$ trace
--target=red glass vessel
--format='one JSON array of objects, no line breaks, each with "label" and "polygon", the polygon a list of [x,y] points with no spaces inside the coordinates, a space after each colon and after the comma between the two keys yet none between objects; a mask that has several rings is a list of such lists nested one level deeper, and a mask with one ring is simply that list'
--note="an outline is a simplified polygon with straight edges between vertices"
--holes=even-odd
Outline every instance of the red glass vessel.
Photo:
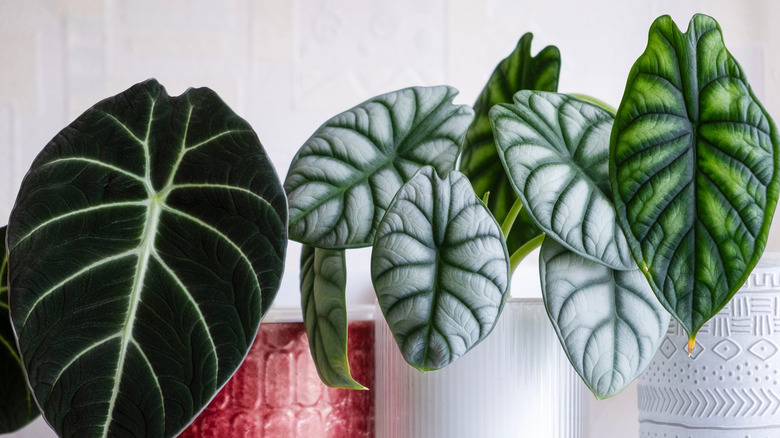
[{"label": "red glass vessel", "polygon": [[[231,437],[304,438],[340,438],[345,437],[370,438],[374,436],[374,405],[372,392],[330,388],[321,383],[310,354],[304,324],[299,322],[267,322],[263,321],[255,342],[242,366],[204,411],[180,436],[187,438]],[[350,321],[348,334],[349,362],[353,378],[368,388],[374,388],[374,320]]]}]

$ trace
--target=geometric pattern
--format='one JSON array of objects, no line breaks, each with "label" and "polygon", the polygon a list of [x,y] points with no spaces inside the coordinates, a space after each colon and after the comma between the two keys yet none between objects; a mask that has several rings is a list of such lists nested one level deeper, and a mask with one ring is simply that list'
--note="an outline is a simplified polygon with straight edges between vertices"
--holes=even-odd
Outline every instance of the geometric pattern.
[{"label": "geometric pattern", "polygon": [[[186,438],[249,437],[255,438],[298,437],[346,437],[369,438],[374,436],[374,411],[373,394],[369,391],[359,391],[326,387],[320,380],[311,356],[303,323],[262,323],[255,343],[241,367],[210,404],[179,437]],[[355,379],[370,388],[374,388],[374,321],[350,321],[348,339],[349,348],[348,355],[351,373]]]},{"label": "geometric pattern", "polygon": [[745,284],[729,303],[699,331],[692,356],[687,355],[687,335],[677,321],[672,321],[660,348],[638,382],[640,438],[673,437],[700,438],[780,436],[780,334],[780,258],[765,255],[751,274]]},{"label": "geometric pattern", "polygon": [[724,339],[716,344],[711,351],[725,361],[731,360],[741,352],[741,347],[730,339]]}]

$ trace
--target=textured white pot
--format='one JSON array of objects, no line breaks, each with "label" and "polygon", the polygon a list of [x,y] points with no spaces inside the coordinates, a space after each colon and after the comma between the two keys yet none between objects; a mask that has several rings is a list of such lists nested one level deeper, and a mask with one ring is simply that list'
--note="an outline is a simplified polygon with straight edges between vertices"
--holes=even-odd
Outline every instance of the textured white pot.
[{"label": "textured white pot", "polygon": [[688,357],[686,350],[687,336],[676,320],[672,322],[667,334],[649,367],[640,378],[638,389],[640,432],[640,438],[719,438],[728,437],[751,438],[780,437],[780,254],[770,254],[764,256],[743,287],[723,309],[700,330],[692,356]]},{"label": "textured white pot", "polygon": [[377,438],[432,438],[477,437],[504,438],[518,437],[581,438],[585,434],[583,397],[590,394],[571,367],[549,321],[541,299],[509,299],[497,325],[489,337],[456,362],[441,370],[422,373],[406,364],[378,310],[375,345],[376,353],[375,413]]}]

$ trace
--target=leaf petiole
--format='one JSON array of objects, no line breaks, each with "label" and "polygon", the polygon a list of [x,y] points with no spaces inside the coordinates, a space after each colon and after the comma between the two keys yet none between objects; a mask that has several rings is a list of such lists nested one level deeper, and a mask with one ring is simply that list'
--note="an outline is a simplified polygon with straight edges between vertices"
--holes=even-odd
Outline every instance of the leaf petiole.
[{"label": "leaf petiole", "polygon": [[505,239],[508,239],[509,234],[514,224],[516,219],[521,211],[523,207],[522,201],[518,197],[515,201],[502,224],[501,228]]},{"label": "leaf petiole", "polygon": [[544,239],[545,234],[540,234],[527,242],[511,255],[510,260],[510,275],[513,274],[516,269],[525,257],[541,245]]}]

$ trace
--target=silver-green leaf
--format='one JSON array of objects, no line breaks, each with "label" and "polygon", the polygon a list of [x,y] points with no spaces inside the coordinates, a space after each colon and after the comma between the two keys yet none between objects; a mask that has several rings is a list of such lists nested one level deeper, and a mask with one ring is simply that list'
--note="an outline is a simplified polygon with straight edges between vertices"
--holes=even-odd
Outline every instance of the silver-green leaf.
[{"label": "silver-green leaf", "polygon": [[373,241],[376,227],[399,188],[423,166],[432,165],[441,174],[446,174],[453,169],[467,128],[473,117],[473,111],[469,106],[451,104],[458,90],[446,86],[409,88],[378,96],[334,117],[321,126],[301,148],[293,159],[284,184],[289,199],[290,217],[290,239],[320,248],[339,249],[370,246]]},{"label": "silver-green leaf", "polygon": [[652,25],[646,50],[632,68],[613,128],[610,161],[610,174],[618,216],[634,256],[661,302],[687,331],[692,343],[697,331],[727,303],[744,283],[763,252],[777,201],[780,184],[780,140],[776,126],[749,86],[745,73],[725,47],[719,25],[709,16],[695,15],[686,33],[682,33],[669,16],[660,17]]},{"label": "silver-green leaf", "polygon": [[50,425],[62,436],[96,437],[119,436],[175,436],[199,413],[233,374],[253,344],[261,318],[279,289],[286,249],[286,200],[280,182],[253,129],[208,88],[192,89],[177,97],[170,97],[159,83],[150,79],[93,106],[58,134],[37,157],[24,180],[8,225],[11,319],[19,339],[20,352],[34,395]]},{"label": "silver-green leaf", "polygon": [[553,240],[545,239],[540,252],[540,275],[544,300],[551,322],[572,365],[597,398],[602,399],[615,394],[627,386],[646,368],[656,351],[667,329],[670,317],[657,300],[642,273],[637,270],[615,270],[575,254]]},{"label": "silver-green leaf", "polygon": [[301,295],[303,315],[311,354],[321,380],[328,386],[349,389],[367,389],[352,378],[347,357],[348,329],[347,309],[345,296],[346,288],[345,250],[318,249],[304,244],[301,257]]},{"label": "silver-green leaf", "polygon": [[546,234],[576,253],[615,269],[636,269],[624,233],[618,225],[610,191],[608,168],[609,138],[614,116],[599,106],[562,94],[533,91],[520,91],[515,96],[514,104],[501,104],[491,109],[491,120],[494,127],[497,149],[513,187],[531,216]]},{"label": "silver-green leaf", "polygon": [[467,352],[488,335],[494,326],[508,295],[509,273],[509,258],[500,227],[486,207],[475,194],[467,178],[459,172],[451,172],[446,179],[440,179],[432,167],[425,167],[400,189],[379,226],[372,255],[371,269],[373,282],[380,306],[403,356],[409,364],[424,371],[442,368]]}]

